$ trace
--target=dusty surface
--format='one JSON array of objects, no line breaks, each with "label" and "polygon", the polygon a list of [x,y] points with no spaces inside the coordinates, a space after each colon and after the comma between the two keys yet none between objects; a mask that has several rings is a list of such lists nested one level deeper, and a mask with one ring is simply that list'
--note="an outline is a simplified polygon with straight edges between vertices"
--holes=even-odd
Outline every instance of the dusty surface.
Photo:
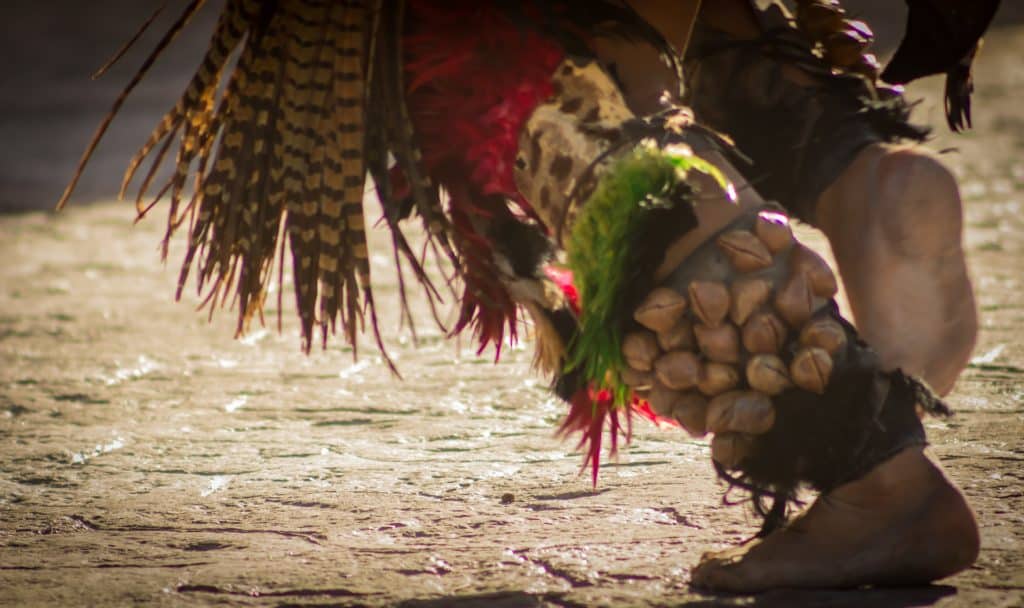
[{"label": "dusty surface", "polygon": [[[990,41],[978,82],[977,131],[956,139],[943,134],[934,145],[962,150],[946,157],[962,178],[967,210],[967,244],[984,322],[976,357],[950,400],[958,416],[927,424],[935,450],[978,511],[984,551],[975,568],[932,587],[831,592],[776,592],[752,598],[704,595],[688,589],[688,570],[703,550],[732,544],[752,535],[758,525],[743,506],[722,507],[723,487],[713,479],[706,443],[639,423],[632,446],[604,470],[596,491],[577,472],[581,457],[552,436],[564,410],[532,372],[529,344],[507,348],[498,366],[422,323],[418,349],[406,338],[389,342],[406,379],[392,379],[367,343],[357,364],[339,342],[309,357],[299,355],[297,333],[286,303],[284,333],[258,329],[242,342],[233,340],[234,319],[223,311],[209,325],[192,298],[172,304],[180,246],[165,269],[158,261],[159,218],[131,227],[131,206],[108,204],[73,209],[60,216],[36,213],[0,218],[0,482],[0,604],[101,605],[496,605],[1018,606],[1024,603],[1024,265],[1024,65],[1024,29],[1002,29]],[[927,99],[918,116],[940,125],[936,81],[914,91]],[[381,300],[394,303],[384,247],[375,262]]]}]

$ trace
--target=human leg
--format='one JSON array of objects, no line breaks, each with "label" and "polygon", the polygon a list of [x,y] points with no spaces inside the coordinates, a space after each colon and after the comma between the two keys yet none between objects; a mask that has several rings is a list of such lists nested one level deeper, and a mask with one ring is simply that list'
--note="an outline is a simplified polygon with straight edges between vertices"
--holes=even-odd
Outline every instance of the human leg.
[{"label": "human leg", "polygon": [[[927,390],[899,371],[890,372],[880,357],[853,337],[852,328],[845,328],[847,348],[833,353],[825,391],[817,399],[806,391],[815,389],[797,378],[796,362],[808,340],[824,340],[815,345],[826,346],[836,335],[813,337],[807,329],[799,330],[799,346],[787,337],[769,358],[785,365],[771,371],[785,383],[788,363],[789,379],[804,391],[787,388],[772,397],[773,423],[767,432],[734,418],[734,428],[713,428],[715,399],[706,406],[704,417],[693,413],[695,399],[666,399],[656,385],[651,391],[651,403],[656,411],[674,414],[691,433],[716,432],[710,451],[721,474],[732,484],[755,491],[755,501],[770,495],[776,508],[790,489],[806,485],[822,492],[811,508],[792,521],[741,547],[704,556],[692,574],[694,586],[737,592],[754,592],[781,587],[848,587],[869,584],[924,584],[963,570],[976,560],[980,544],[976,521],[960,490],[945,476],[937,462],[923,452],[926,438],[917,413],[931,408]],[[760,354],[751,356],[738,375],[751,389],[766,390],[763,379],[752,376],[751,366]],[[791,319],[778,295],[792,282],[774,284],[774,305],[777,316]],[[747,344],[748,331],[755,331],[750,321],[737,331],[744,339],[742,349],[763,349],[756,339]],[[817,329],[832,324],[835,312],[819,311]],[[742,276],[733,280],[731,292],[748,277]],[[680,266],[700,262],[691,257]],[[761,511],[770,520],[774,509]],[[793,326],[787,322],[773,327]]]},{"label": "human leg", "polygon": [[[976,558],[978,542],[975,520],[959,492],[922,453],[926,440],[917,410],[942,411],[927,389],[901,372],[884,372],[876,354],[860,341],[829,299],[836,291],[827,267],[793,239],[777,210],[757,208],[756,193],[746,189],[747,209],[736,205],[708,174],[693,170],[671,188],[649,171],[651,159],[713,148],[707,134],[682,122],[649,123],[643,128],[627,115],[596,65],[569,65],[558,73],[560,95],[576,100],[586,90],[606,92],[594,98],[600,110],[555,98],[527,123],[521,140],[526,150],[518,174],[521,192],[546,203],[540,217],[560,229],[582,298],[581,336],[589,336],[586,324],[599,317],[598,333],[622,332],[623,365],[588,367],[597,351],[578,346],[595,344],[587,339],[570,340],[566,360],[583,373],[578,393],[568,396],[579,411],[593,412],[590,388],[607,387],[615,394],[620,380],[648,401],[655,414],[675,419],[695,436],[713,432],[710,452],[720,474],[730,483],[752,491],[766,521],[765,538],[743,548],[705,558],[694,573],[694,584],[713,589],[752,591],[784,586],[830,587],[934,580],[967,567]],[[659,249],[661,263],[618,268],[603,263],[620,245]],[[616,317],[594,307],[604,283],[619,286],[615,294],[645,313]],[[817,504],[790,525],[784,525],[785,506],[803,486],[823,493]],[[664,239],[662,218],[671,217],[668,206],[693,204],[696,222],[678,223],[673,238]],[[627,117],[619,133],[586,127],[591,115]],[[638,227],[631,237],[605,242],[625,217]],[[637,205],[636,214],[618,215],[622,206]],[[594,214],[596,204],[605,204],[609,215]],[[591,418],[579,430],[601,428]],[[658,214],[658,220],[644,222],[645,214]],[[558,161],[568,172],[551,170]]]},{"label": "human leg", "polygon": [[[788,37],[769,43],[751,41],[748,23],[732,28],[729,20],[705,18],[700,22],[689,66],[689,98],[699,118],[735,137],[741,149],[755,160],[744,172],[764,193],[825,232],[834,251],[856,321],[866,339],[877,349],[887,370],[899,368],[921,376],[942,394],[948,393],[970,356],[977,330],[975,306],[961,244],[961,206],[956,181],[946,168],[922,148],[886,144],[914,131],[900,131],[900,101],[882,87],[855,77],[836,78],[814,62],[823,62],[799,51],[802,34],[793,29]],[[890,104],[886,122],[876,122],[859,100],[873,97]]]},{"label": "human leg", "polygon": [[955,178],[937,159],[918,148],[877,144],[866,147],[818,200],[816,222],[830,240],[857,324],[864,338],[877,350],[886,369],[900,369],[922,377],[940,394],[948,393],[968,361],[975,342],[978,322],[973,293],[962,246],[962,209]]}]

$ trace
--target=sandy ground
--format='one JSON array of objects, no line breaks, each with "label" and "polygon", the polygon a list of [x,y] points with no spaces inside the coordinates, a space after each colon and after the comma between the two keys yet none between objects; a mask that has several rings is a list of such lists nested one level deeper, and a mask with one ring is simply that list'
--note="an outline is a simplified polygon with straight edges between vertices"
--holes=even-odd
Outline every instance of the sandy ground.
[{"label": "sandy ground", "polygon": [[[604,469],[596,490],[578,471],[581,456],[552,435],[565,410],[530,370],[530,344],[509,346],[498,365],[433,330],[422,312],[418,348],[396,331],[389,345],[405,377],[397,382],[366,343],[357,362],[339,342],[308,357],[300,355],[291,306],[285,304],[284,332],[259,328],[236,342],[230,312],[220,312],[209,325],[190,294],[180,305],[171,302],[181,250],[177,243],[165,268],[158,260],[159,217],[132,227],[130,205],[109,203],[71,209],[59,216],[39,212],[0,217],[0,478],[0,604],[4,605],[497,606],[1019,606],[1024,604],[1024,278],[1024,109],[1024,28],[1002,28],[991,37],[978,78],[976,131],[954,139],[940,130],[934,148],[959,147],[945,157],[961,178],[966,206],[966,241],[984,323],[975,359],[950,398],[956,418],[927,423],[935,451],[967,494],[982,525],[983,549],[976,567],[931,587],[823,592],[781,591],[752,597],[712,596],[690,590],[688,569],[705,549],[735,544],[756,532],[757,522],[744,506],[722,507],[724,487],[713,478],[706,442],[639,423],[631,446]],[[388,303],[387,327],[394,327],[394,288],[382,233],[374,234],[379,299]],[[939,82],[926,82],[911,93],[924,99],[918,116],[940,127]]]}]

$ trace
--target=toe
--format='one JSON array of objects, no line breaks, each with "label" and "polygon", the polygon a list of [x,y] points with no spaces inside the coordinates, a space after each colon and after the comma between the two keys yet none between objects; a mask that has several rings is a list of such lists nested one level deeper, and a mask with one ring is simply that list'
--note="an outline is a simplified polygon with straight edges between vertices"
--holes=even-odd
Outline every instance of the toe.
[{"label": "toe", "polygon": [[691,573],[691,585],[697,588],[712,590],[716,589],[715,584],[715,573],[718,568],[717,562],[707,559],[707,553],[693,569]]},{"label": "toe", "polygon": [[696,587],[708,590],[723,591],[731,591],[737,589],[737,579],[735,571],[744,553],[744,547],[737,547],[726,551],[705,553],[691,572],[691,584]]}]

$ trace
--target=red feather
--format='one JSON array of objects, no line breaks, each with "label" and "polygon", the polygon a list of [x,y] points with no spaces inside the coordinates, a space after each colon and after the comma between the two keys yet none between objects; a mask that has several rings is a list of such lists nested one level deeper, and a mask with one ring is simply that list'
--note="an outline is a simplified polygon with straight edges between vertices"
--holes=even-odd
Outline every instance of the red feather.
[{"label": "red feather", "polygon": [[532,208],[516,189],[513,175],[520,129],[538,105],[552,95],[551,75],[564,56],[559,44],[533,31],[516,26],[500,9],[486,3],[440,0],[415,0],[410,3],[409,29],[403,40],[410,115],[420,142],[425,170],[448,191],[456,243],[463,261],[466,285],[455,333],[473,324],[482,351],[491,342],[499,352],[507,325],[510,337],[515,337],[516,307],[497,280],[492,260],[492,245],[475,219],[503,220],[518,217],[536,217]]},{"label": "red feather", "polygon": [[595,392],[591,389],[581,389],[570,400],[570,411],[556,433],[563,438],[576,433],[582,434],[576,448],[585,452],[581,471],[590,466],[592,482],[596,487],[600,464],[602,443],[606,418],[609,423],[610,446],[609,455],[613,458],[617,453],[619,435],[623,433],[621,414],[625,414],[626,426],[625,436],[628,443],[631,432],[631,418],[628,410],[619,410],[612,407],[612,397],[608,391]]},{"label": "red feather", "polygon": [[[516,306],[496,277],[492,259],[492,244],[480,228],[481,220],[505,220],[518,217],[537,217],[515,186],[514,169],[520,131],[536,107],[553,94],[551,76],[564,57],[563,49],[554,41],[512,22],[500,9],[486,3],[444,0],[411,0],[408,30],[403,38],[408,108],[421,146],[425,171],[448,191],[452,221],[466,284],[455,334],[472,324],[480,343],[480,351],[493,342],[498,357],[507,327],[510,338],[515,339]],[[614,408],[608,391],[581,390],[570,401],[570,411],[558,434],[583,433],[578,446],[586,452],[583,469],[589,465],[595,486],[600,465],[602,441],[607,421],[611,456],[617,453],[620,435],[630,439],[632,411],[657,422],[668,422],[654,414],[647,403],[634,398],[629,408]],[[562,289],[577,315],[580,310],[578,293],[568,270],[546,267],[546,275]]]},{"label": "red feather", "polygon": [[[647,401],[633,396],[629,408],[621,409],[613,408],[610,391],[595,392],[592,388],[578,391],[569,401],[570,411],[556,434],[564,437],[578,432],[582,434],[577,448],[585,452],[582,468],[591,467],[592,482],[596,485],[600,464],[602,440],[606,420],[608,421],[610,440],[609,456],[614,458],[618,449],[618,437],[623,434],[623,424],[620,415],[625,417],[625,437],[628,444],[631,434],[631,416],[634,412],[661,427],[680,425],[676,420],[663,417],[655,413]],[[580,314],[580,301],[578,291],[573,283],[573,275],[571,270],[548,266],[545,270],[546,275],[559,287],[576,313]]]},{"label": "red feather", "polygon": [[556,433],[563,438],[578,433],[582,434],[575,449],[584,451],[584,460],[580,470],[590,467],[592,482],[596,487],[601,461],[601,451],[606,424],[609,441],[608,457],[613,458],[617,455],[620,437],[624,437],[626,445],[630,442],[632,434],[632,416],[634,412],[660,426],[679,426],[677,421],[659,416],[651,410],[649,403],[636,397],[632,398],[629,408],[614,407],[611,393],[606,390],[581,389],[569,400],[570,411]]}]

